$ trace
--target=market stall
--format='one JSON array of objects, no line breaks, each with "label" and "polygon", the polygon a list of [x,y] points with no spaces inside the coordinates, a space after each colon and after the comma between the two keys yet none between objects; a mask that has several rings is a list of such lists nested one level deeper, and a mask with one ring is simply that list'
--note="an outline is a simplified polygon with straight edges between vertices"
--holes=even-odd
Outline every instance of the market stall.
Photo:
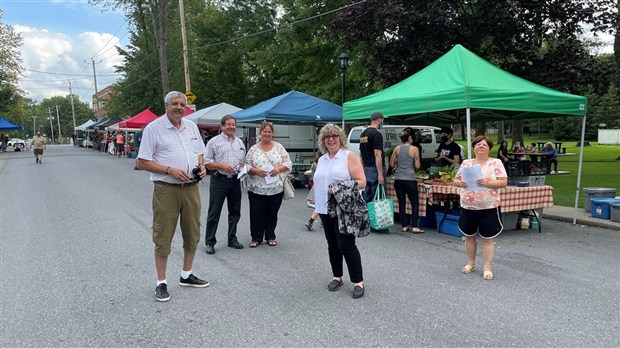
[{"label": "market stall", "polygon": [[[451,123],[466,124],[467,144],[471,144],[471,121],[503,121],[558,117],[559,116],[582,117],[581,145],[584,141],[585,123],[588,102],[586,97],[560,92],[531,82],[506,72],[459,45],[455,47],[425,68],[410,77],[379,92],[354,100],[346,102],[343,107],[343,116],[346,121],[367,119],[373,111],[380,110],[386,117],[388,123],[398,122],[402,124],[422,123],[427,124],[446,124]],[[583,149],[580,153],[574,216],[573,223],[575,223],[583,157]],[[471,158],[471,147],[468,146],[466,158]]]},{"label": "market stall", "polygon": [[[538,214],[533,213],[534,210],[551,207],[554,205],[553,194],[553,187],[549,186],[539,186],[523,187],[509,186],[500,190],[500,198],[501,204],[500,208],[503,214],[507,213],[525,211],[538,219]],[[457,207],[461,188],[455,186],[444,184],[427,184],[419,183],[418,186],[419,207],[418,214],[421,218],[427,215],[427,206],[433,205],[443,210]],[[386,179],[386,193],[389,198],[394,198],[394,210],[398,211],[399,206],[394,187],[394,179]],[[411,204],[407,201],[406,213],[411,213]],[[505,226],[509,229],[515,229],[511,226]],[[539,222],[539,233],[541,230],[541,225]],[[453,202],[457,202],[456,206]]]}]

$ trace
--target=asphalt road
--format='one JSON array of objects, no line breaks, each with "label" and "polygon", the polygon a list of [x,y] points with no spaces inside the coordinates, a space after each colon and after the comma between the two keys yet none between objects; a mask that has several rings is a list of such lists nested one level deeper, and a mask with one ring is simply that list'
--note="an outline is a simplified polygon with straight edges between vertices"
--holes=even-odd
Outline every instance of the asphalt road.
[{"label": "asphalt road", "polygon": [[[259,347],[374,346],[500,347],[509,346],[546,347],[619,347],[620,231],[574,226],[564,222],[546,221],[542,235],[531,230],[503,232],[496,240],[495,280],[483,282],[480,271],[465,276],[458,271],[466,262],[461,239],[432,231],[419,235],[398,232],[396,228],[388,234],[373,234],[358,241],[365,273],[366,296],[358,301],[351,298],[352,286],[345,275],[345,286],[335,293],[325,289],[331,277],[325,241],[320,228],[308,233],[303,226],[311,212],[305,205],[306,190],[298,190],[295,199],[283,203],[277,231],[279,246],[247,249],[250,239],[247,200],[244,196],[238,238],[247,248],[238,251],[218,242],[215,255],[206,255],[202,242],[194,264],[194,273],[212,283],[207,289],[181,288],[177,281],[181,267],[183,242],[177,233],[167,271],[171,301],[162,304],[154,301],[155,275],[150,227],[152,186],[145,171],[133,171],[133,160],[121,159],[87,149],[64,146],[49,146],[41,165],[35,164],[32,152],[4,153],[0,165],[0,300],[1,310],[0,347],[148,347],[187,346]],[[208,182],[201,185],[203,227],[206,219]],[[217,234],[220,241],[225,239],[225,217]]]}]

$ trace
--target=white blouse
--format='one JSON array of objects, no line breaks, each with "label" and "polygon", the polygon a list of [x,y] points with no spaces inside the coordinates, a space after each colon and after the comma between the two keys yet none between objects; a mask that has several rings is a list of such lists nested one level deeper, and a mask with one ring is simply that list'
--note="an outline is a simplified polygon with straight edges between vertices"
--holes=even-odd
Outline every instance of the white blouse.
[{"label": "white blouse", "polygon": [[[259,169],[266,167],[276,167],[280,165],[285,165],[288,169],[289,173],[292,168],[292,162],[288,153],[284,147],[280,143],[274,142],[273,148],[269,151],[264,152],[259,146],[259,144],[252,145],[245,158],[245,164]],[[283,185],[284,179],[287,173],[283,172],[278,175],[278,180],[269,184],[266,181],[263,177],[256,175],[247,175],[246,179],[247,181],[248,190],[256,194],[265,195],[274,195],[283,192]]]},{"label": "white blouse", "polygon": [[328,153],[320,157],[314,175],[314,185],[315,211],[320,214],[327,214],[328,186],[334,183],[351,180],[348,165],[348,157],[349,151],[345,149],[340,149],[336,154],[333,159],[330,159]]}]

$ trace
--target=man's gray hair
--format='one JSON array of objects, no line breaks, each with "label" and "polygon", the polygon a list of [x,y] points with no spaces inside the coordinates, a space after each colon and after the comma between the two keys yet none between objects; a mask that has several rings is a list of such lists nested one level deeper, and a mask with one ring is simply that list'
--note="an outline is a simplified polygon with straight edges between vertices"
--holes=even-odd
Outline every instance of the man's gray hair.
[{"label": "man's gray hair", "polygon": [[168,104],[174,99],[179,97],[183,97],[185,105],[186,103],[187,105],[187,98],[185,94],[181,92],[177,91],[170,91],[169,94],[168,92],[164,98],[164,101],[166,105]]}]

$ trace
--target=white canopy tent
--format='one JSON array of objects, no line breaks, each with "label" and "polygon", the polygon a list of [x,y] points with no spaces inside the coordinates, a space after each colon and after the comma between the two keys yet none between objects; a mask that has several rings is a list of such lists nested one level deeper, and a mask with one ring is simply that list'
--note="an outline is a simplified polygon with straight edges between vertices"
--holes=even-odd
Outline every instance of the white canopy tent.
[{"label": "white canopy tent", "polygon": [[221,119],[225,115],[234,113],[243,109],[226,103],[220,103],[215,105],[199,110],[185,117],[185,119],[190,120],[194,122],[200,126],[212,126],[219,127]]}]

